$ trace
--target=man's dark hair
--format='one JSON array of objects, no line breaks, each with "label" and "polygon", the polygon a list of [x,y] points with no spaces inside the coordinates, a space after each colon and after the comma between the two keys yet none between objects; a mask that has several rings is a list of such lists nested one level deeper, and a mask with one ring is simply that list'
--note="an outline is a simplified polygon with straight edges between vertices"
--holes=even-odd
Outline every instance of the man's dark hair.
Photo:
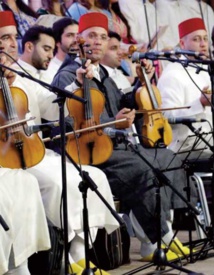
[{"label": "man's dark hair", "polygon": [[45,34],[49,36],[53,37],[53,39],[55,39],[54,37],[53,30],[50,28],[45,27],[40,25],[35,25],[28,29],[24,35],[22,41],[22,50],[24,53],[24,47],[27,42],[33,42],[31,43],[35,44],[40,40],[40,36],[41,34]]},{"label": "man's dark hair", "polygon": [[64,17],[64,18],[57,20],[53,25],[53,31],[56,43],[59,42],[61,42],[61,36],[64,31],[65,28],[70,25],[78,25],[78,22],[75,20],[69,17]]},{"label": "man's dark hair", "polygon": [[118,33],[111,31],[110,30],[108,34],[109,38],[114,38],[118,40],[119,41],[121,41],[121,37]]}]

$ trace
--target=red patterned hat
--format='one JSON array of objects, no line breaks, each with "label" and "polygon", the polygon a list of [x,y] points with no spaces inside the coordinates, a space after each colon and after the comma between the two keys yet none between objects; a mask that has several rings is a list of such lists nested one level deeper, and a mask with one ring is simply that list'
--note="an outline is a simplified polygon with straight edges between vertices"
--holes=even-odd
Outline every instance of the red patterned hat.
[{"label": "red patterned hat", "polygon": [[10,26],[16,26],[16,23],[14,19],[13,13],[10,11],[0,11],[0,29],[1,27]]},{"label": "red patterned hat", "polygon": [[179,35],[180,39],[189,34],[197,30],[206,30],[206,28],[204,22],[201,18],[192,18],[187,20],[186,20],[180,23],[178,27],[179,29]]},{"label": "red patterned hat", "polygon": [[108,20],[107,16],[99,12],[91,12],[93,13],[88,13],[81,16],[79,22],[79,30],[78,32],[80,33],[89,28],[94,27],[101,27],[105,29],[108,33]]}]

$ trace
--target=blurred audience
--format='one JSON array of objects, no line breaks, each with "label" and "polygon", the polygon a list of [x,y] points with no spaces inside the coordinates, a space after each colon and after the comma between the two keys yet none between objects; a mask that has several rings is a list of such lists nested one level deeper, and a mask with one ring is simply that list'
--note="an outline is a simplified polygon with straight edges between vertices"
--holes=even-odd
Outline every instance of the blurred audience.
[{"label": "blurred audience", "polygon": [[66,3],[67,8],[68,10],[67,14],[73,18],[74,20],[79,21],[79,19],[82,15],[92,11],[95,12],[95,11],[100,12],[101,12],[101,5],[98,0],[72,0],[74,1],[70,1],[70,5]]},{"label": "blurred audience", "polygon": [[41,0],[41,5],[39,9],[38,8],[37,13],[38,15],[49,14],[53,14],[57,16],[65,16],[65,12],[64,9],[59,0]]}]

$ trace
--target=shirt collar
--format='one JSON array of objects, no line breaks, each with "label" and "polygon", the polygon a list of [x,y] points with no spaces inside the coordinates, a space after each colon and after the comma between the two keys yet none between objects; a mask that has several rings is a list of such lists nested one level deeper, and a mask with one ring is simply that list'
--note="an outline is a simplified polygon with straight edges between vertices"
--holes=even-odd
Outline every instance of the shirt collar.
[{"label": "shirt collar", "polygon": [[39,76],[40,74],[40,70],[38,70],[34,67],[28,63],[20,59],[18,59],[18,63],[23,67],[24,67],[25,70],[33,76]]}]

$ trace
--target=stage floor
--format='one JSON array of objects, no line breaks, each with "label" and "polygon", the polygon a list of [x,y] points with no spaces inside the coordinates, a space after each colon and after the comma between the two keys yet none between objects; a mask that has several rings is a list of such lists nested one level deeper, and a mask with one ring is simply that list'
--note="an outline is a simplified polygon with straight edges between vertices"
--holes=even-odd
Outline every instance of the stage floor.
[{"label": "stage floor", "polygon": [[[127,265],[120,266],[119,268],[112,270],[108,271],[112,275],[133,274],[167,274],[174,275],[178,274],[181,275],[186,274],[188,273],[181,272],[181,274],[179,270],[168,268],[167,266],[165,271],[159,272],[156,271],[156,266],[152,266],[144,270],[134,273],[130,272],[138,268],[148,266],[148,263],[141,262],[140,260],[141,258],[139,253],[140,247],[140,242],[135,238],[131,238],[131,247],[130,251],[131,263]],[[177,266],[181,266],[181,264],[184,264],[183,267],[193,272],[193,273],[190,274],[195,274],[194,272],[197,272],[197,274],[212,275],[214,275],[214,250],[209,250],[206,254],[207,254],[203,260],[198,260],[194,263],[190,263],[186,264],[185,265],[185,260],[181,262],[176,263]],[[189,242],[188,233],[188,231],[179,231],[177,237],[183,242]],[[196,233],[197,232],[193,231],[193,239],[196,239]]]}]

